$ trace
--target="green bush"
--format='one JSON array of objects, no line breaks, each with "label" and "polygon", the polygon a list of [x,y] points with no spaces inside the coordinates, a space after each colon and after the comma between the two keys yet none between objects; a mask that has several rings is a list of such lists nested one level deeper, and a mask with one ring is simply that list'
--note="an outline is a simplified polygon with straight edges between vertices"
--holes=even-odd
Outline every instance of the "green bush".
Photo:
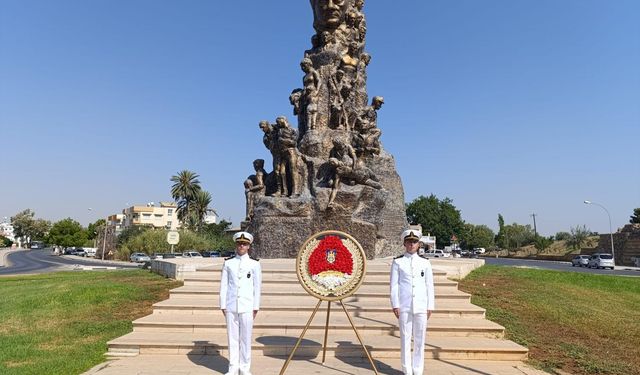
[{"label": "green bush", "polygon": [[[118,247],[117,258],[124,260],[128,260],[131,254],[137,252],[142,252],[147,254],[151,254],[155,252],[161,253],[170,252],[171,246],[166,242],[167,230],[145,229],[133,235],[129,235],[127,239]],[[187,230],[180,230],[180,242],[174,246],[174,252],[182,252],[190,250],[200,251],[218,249],[233,249],[233,242],[231,237],[227,235],[218,236],[206,235]]]},{"label": "green bush", "polygon": [[5,237],[0,235],[0,247],[10,247],[13,245],[13,241]]}]

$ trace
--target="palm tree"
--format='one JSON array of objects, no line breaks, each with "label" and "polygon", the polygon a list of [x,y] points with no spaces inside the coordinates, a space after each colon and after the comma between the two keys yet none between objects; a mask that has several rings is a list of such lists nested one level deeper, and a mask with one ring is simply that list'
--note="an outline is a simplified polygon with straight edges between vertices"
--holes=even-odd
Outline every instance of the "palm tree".
[{"label": "palm tree", "polygon": [[211,193],[203,190],[199,190],[196,194],[190,206],[190,216],[194,218],[197,230],[201,229],[204,222],[206,216],[211,210],[209,207],[212,201]]},{"label": "palm tree", "polygon": [[178,206],[176,212],[179,220],[183,222],[188,216],[190,211],[190,206],[201,189],[199,180],[198,179],[199,175],[194,172],[187,170],[182,170],[176,175],[172,176],[170,180],[174,183],[171,188],[171,193],[173,198],[177,203]]}]

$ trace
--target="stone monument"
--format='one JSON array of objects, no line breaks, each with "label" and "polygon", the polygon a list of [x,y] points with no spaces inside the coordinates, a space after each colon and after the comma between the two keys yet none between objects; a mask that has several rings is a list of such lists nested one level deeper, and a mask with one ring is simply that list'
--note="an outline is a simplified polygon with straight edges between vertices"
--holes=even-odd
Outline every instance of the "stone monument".
[{"label": "stone monument", "polygon": [[361,244],[368,259],[400,253],[402,246],[398,237],[407,226],[403,187],[392,156],[384,150],[380,138],[382,133],[378,123],[378,113],[385,101],[380,95],[369,100],[366,87],[367,69],[372,57],[365,51],[366,21],[363,11],[364,0],[311,0],[316,34],[311,38],[312,48],[306,51],[300,64],[303,75],[301,88],[294,89],[288,97],[298,122],[296,130],[285,116],[278,116],[274,123],[260,120],[259,127],[263,133],[263,142],[273,159],[273,170],[266,173],[263,160],[257,159],[254,163],[255,174],[249,176],[245,182],[247,212],[242,227],[254,235],[253,251],[259,258],[294,258],[303,241],[314,233],[326,230],[339,230],[350,234]]}]

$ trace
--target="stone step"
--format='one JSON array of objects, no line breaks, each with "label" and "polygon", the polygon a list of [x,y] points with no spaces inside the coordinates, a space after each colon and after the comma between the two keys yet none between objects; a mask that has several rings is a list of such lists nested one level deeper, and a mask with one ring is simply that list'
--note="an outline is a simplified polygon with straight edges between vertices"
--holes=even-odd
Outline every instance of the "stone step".
[{"label": "stone step", "polygon": [[[185,273],[182,280],[186,282],[220,282],[221,272],[216,273]],[[283,274],[285,275],[263,273],[263,283],[280,283],[280,282],[288,284],[300,282],[295,274]],[[362,282],[365,284],[389,284],[389,275],[383,275],[375,276],[367,275]],[[439,282],[449,282],[451,283],[456,282],[450,280],[444,276],[434,276],[434,281]]]},{"label": "stone step", "polygon": [[[179,314],[150,315],[133,321],[134,332],[177,332],[200,333],[226,333],[226,324],[222,313],[211,315],[190,315]],[[499,338],[503,337],[504,327],[487,320],[470,318],[452,318],[435,314],[429,319],[428,328],[430,336],[465,337],[484,337]],[[258,313],[253,328],[254,335],[299,335],[304,328],[312,312],[279,312],[267,311]],[[390,310],[386,312],[368,313],[364,316],[357,313],[350,313],[354,323],[359,331],[372,335],[399,336],[397,320]],[[331,331],[353,330],[341,307],[332,304],[329,325]],[[326,322],[326,306],[322,306],[309,327],[309,332],[319,331],[323,333]]]},{"label": "stone step", "polygon": [[[220,289],[220,281],[209,282],[185,282],[184,286],[176,288],[169,292],[173,294],[215,294],[217,295]],[[284,283],[280,282],[276,283],[262,282],[262,292],[280,292],[284,291],[302,293],[308,294],[302,286],[297,281],[294,283]],[[357,293],[385,293],[388,295],[390,292],[389,282],[385,284],[379,284],[363,283],[358,289]],[[457,283],[449,281],[435,281],[434,285],[436,292],[457,291]]]},{"label": "stone step", "polygon": [[[213,314],[221,314],[218,304],[218,297],[180,298],[172,298],[154,304],[154,314],[167,314],[179,312],[186,315]],[[467,300],[453,299],[437,299],[433,316],[464,317],[483,319],[485,315],[485,309],[479,307],[472,304]],[[311,297],[304,299],[281,298],[269,296],[261,298],[261,311],[300,312],[311,312],[315,307],[317,300]],[[351,299],[344,301],[347,310],[352,314],[365,314],[382,312],[386,313],[390,311],[389,301],[378,301],[369,299],[361,300]]]},{"label": "stone step", "polygon": [[[269,297],[278,297],[290,299],[309,299],[317,301],[302,288],[284,288],[277,287],[262,289],[261,294],[262,298]],[[215,288],[208,292],[204,291],[200,293],[191,293],[196,289],[191,289],[192,286],[188,286],[184,289],[176,288],[170,292],[170,299],[183,298],[196,299],[201,298],[210,299],[212,298],[217,300],[219,295]],[[352,296],[344,299],[345,302],[368,298],[375,300],[379,303],[387,303],[380,300],[389,301],[389,293],[386,289],[369,291],[365,288],[359,290]],[[470,301],[470,294],[462,292],[457,289],[448,287],[442,288],[439,287],[435,289],[435,295],[436,301],[443,300],[453,300]]]},{"label": "stone step", "polygon": [[[206,354],[228,356],[227,334],[188,333],[184,332],[173,333],[134,332],[108,342],[109,354],[115,356],[121,351],[129,354],[137,349],[139,354],[164,354],[168,355],[187,354]],[[521,360],[526,359],[529,350],[510,341],[498,339],[477,337],[441,337],[428,335],[425,350],[425,357],[443,359]],[[254,335],[252,351],[255,356],[289,356],[298,338],[297,336],[284,336]],[[331,330],[327,344],[327,357],[366,357],[353,331],[336,332]],[[373,358],[397,358],[400,350],[400,343],[398,337],[374,336],[362,331],[361,335]],[[314,358],[322,354],[323,334],[307,334],[296,351],[295,358],[306,357]]]},{"label": "stone step", "polygon": [[[263,264],[262,270],[263,276],[265,277],[272,275],[291,275],[296,277],[295,264],[290,268],[277,268],[265,267]],[[209,274],[220,274],[221,270],[222,264],[218,264],[202,268],[198,268],[194,271],[185,272],[184,275],[191,276]],[[373,276],[384,276],[389,277],[390,270],[389,266],[371,268],[371,266],[367,266],[366,277]],[[433,269],[433,273],[434,277],[438,276],[443,277],[447,277],[447,272],[443,270]]]}]

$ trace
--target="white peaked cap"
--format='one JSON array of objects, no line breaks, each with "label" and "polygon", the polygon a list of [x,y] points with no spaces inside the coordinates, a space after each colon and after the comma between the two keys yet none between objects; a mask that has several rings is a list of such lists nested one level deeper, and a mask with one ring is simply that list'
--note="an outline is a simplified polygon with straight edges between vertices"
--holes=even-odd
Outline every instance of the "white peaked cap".
[{"label": "white peaked cap", "polygon": [[414,239],[418,241],[419,241],[422,236],[422,233],[418,230],[413,229],[409,229],[404,231],[401,235],[401,241],[403,242],[408,239]]},{"label": "white peaked cap", "polygon": [[253,241],[253,237],[250,233],[243,231],[236,233],[233,237],[234,242],[243,242],[251,244]]}]

